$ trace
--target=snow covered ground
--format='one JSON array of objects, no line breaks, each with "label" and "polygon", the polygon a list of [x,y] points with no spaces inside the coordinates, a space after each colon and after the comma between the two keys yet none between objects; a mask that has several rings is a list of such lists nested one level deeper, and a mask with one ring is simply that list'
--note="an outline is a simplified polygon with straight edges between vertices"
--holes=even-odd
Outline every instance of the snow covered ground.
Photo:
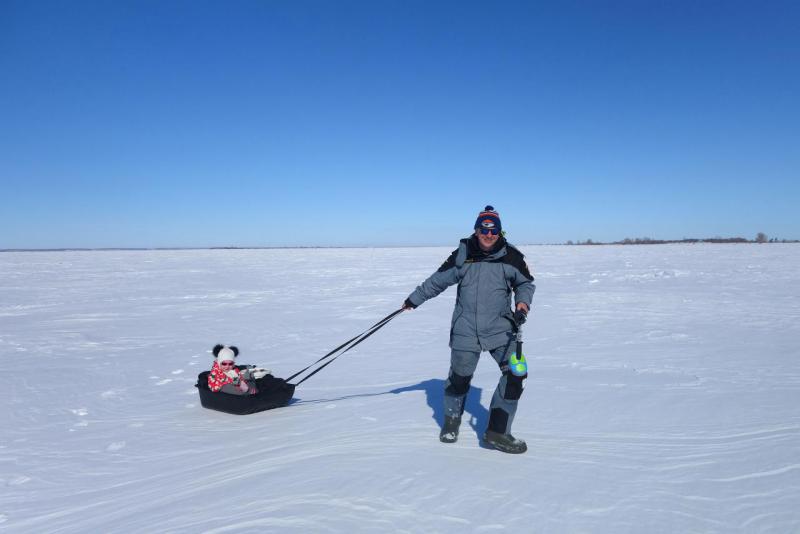
[{"label": "snow covered ground", "polygon": [[210,347],[219,342],[239,345],[243,362],[263,364],[286,377],[397,308],[406,296],[447,257],[449,248],[385,249],[40,252],[0,253],[0,346],[5,392],[0,413],[0,530],[11,532],[416,532],[722,532],[800,533],[800,245],[557,246],[523,247],[536,278],[535,309],[524,333],[531,372],[513,430],[529,444],[528,454],[514,457],[481,447],[479,437],[488,418],[487,407],[499,373],[486,354],[476,374],[459,443],[445,446],[438,441],[443,381],[448,369],[448,330],[455,289],[396,319],[377,334],[298,388],[293,406],[248,416],[233,416],[201,408],[194,384],[198,373],[211,365]]}]

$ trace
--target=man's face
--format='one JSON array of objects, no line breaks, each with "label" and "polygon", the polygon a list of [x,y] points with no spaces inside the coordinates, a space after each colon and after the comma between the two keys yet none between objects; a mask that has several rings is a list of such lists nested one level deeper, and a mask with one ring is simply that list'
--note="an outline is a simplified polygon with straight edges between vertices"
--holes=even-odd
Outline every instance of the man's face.
[{"label": "man's face", "polygon": [[494,246],[500,237],[499,233],[494,235],[490,232],[483,234],[480,228],[475,230],[475,234],[478,240],[479,245],[483,251],[489,252]]}]

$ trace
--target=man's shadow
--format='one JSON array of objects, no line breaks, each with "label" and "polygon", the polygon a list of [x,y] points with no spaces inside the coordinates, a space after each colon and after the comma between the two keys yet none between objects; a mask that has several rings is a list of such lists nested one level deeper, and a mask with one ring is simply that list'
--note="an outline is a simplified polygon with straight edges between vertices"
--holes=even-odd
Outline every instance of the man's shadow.
[{"label": "man's shadow", "polygon": [[[430,379],[414,385],[394,389],[386,392],[349,395],[333,399],[327,399],[303,400],[297,397],[291,400],[288,405],[295,405],[323,403],[354,398],[378,396],[389,394],[398,394],[416,391],[424,391],[426,395],[426,401],[432,412],[432,417],[436,425],[441,428],[444,422],[444,396],[445,380],[439,379]],[[481,404],[482,388],[471,386],[465,401],[465,413],[469,415],[468,422],[481,441],[489,419],[489,411]]]},{"label": "man's shadow", "polygon": [[[444,423],[444,398],[445,380],[439,379],[430,379],[414,385],[391,390],[387,393],[397,394],[415,391],[425,391],[427,403],[432,411],[432,418],[440,429]],[[469,425],[476,433],[480,440],[488,424],[489,412],[480,402],[482,389],[472,385],[465,400],[465,414],[469,414],[468,421]]]}]

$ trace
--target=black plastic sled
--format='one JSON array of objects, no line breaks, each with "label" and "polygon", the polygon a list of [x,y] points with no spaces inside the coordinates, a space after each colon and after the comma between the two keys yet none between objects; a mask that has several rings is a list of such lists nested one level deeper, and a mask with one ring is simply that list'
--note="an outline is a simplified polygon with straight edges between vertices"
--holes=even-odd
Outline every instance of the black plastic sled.
[{"label": "black plastic sled", "polygon": [[208,377],[211,371],[204,371],[198,375],[197,387],[199,392],[201,404],[204,408],[211,409],[235,415],[246,415],[276,408],[286,406],[292,398],[296,385],[288,383],[283,379],[268,375],[254,381],[259,392],[255,395],[236,395],[219,392],[212,392],[208,386]]}]

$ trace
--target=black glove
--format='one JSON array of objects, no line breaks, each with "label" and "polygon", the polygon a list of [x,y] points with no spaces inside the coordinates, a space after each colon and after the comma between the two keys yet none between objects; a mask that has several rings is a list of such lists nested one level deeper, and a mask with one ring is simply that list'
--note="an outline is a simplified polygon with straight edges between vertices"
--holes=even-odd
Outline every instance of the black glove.
[{"label": "black glove", "polygon": [[527,312],[523,309],[517,309],[514,313],[514,320],[517,325],[520,326],[526,322],[527,316]]},{"label": "black glove", "polygon": [[409,301],[411,300],[407,298],[408,299],[405,299],[403,306],[404,309],[414,309],[418,306]]}]

